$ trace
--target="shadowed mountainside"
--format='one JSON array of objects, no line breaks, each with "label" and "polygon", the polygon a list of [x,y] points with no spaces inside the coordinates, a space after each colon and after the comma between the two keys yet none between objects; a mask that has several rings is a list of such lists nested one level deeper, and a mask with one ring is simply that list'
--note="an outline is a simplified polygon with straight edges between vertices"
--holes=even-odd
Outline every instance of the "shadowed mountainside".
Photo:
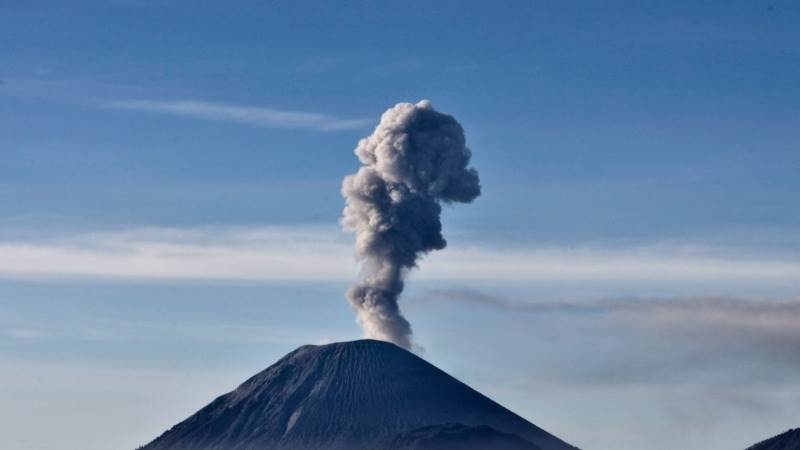
[{"label": "shadowed mountainside", "polygon": [[800,428],[796,428],[787,431],[783,433],[747,448],[746,450],[800,450]]},{"label": "shadowed mountainside", "polygon": [[514,450],[538,450],[540,447],[515,435],[501,432],[487,426],[468,427],[460,424],[449,424],[425,427],[396,435],[384,446],[382,450],[482,450],[491,449]]},{"label": "shadowed mountainside", "polygon": [[249,379],[233,391],[218,398],[141,449],[146,450],[373,450],[377,449],[434,450],[449,448],[473,448],[505,450],[572,450],[576,449],[513,413],[415,355],[393,344],[371,339],[318,346],[303,346],[292,352],[267,369]]}]

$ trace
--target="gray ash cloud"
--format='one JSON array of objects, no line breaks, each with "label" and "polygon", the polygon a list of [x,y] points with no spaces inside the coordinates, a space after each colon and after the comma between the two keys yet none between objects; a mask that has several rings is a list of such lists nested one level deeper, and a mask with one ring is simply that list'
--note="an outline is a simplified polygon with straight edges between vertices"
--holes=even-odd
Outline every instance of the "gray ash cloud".
[{"label": "gray ash cloud", "polygon": [[416,265],[419,258],[426,253],[446,247],[440,216],[443,203],[468,203],[480,195],[481,188],[477,171],[469,166],[471,153],[465,142],[463,128],[453,117],[434,110],[428,100],[417,103],[399,103],[385,112],[372,134],[359,142],[355,152],[362,164],[358,171],[343,180],[342,193],[346,200],[342,221],[343,227],[356,235],[356,255],[362,270],[358,282],[347,291],[347,297],[357,313],[358,321],[367,337],[389,341],[406,348],[411,348],[411,326],[399,310],[398,299],[403,289],[405,273]]}]

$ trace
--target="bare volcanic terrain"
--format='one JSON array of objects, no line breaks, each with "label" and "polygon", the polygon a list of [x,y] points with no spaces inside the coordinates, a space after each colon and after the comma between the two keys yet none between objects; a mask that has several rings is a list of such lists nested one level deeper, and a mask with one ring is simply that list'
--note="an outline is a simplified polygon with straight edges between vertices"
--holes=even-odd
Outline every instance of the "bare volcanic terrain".
[{"label": "bare volcanic terrain", "polygon": [[285,356],[272,366],[246,381],[235,390],[218,398],[141,449],[146,450],[411,450],[465,449],[508,450],[576,450],[573,447],[508,410],[415,355],[393,344],[374,340],[361,340],[320,346],[303,346]]},{"label": "bare volcanic terrain", "polygon": [[746,450],[800,450],[800,428],[796,428],[785,432],[781,434],[761,442],[750,447]]}]

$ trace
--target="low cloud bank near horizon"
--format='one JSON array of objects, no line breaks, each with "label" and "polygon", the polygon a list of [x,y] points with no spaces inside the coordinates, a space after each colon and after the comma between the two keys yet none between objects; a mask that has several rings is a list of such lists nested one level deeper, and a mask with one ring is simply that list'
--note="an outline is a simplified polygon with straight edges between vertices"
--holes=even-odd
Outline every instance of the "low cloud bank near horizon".
[{"label": "low cloud bank near horizon", "polygon": [[305,129],[319,131],[337,131],[359,129],[363,128],[372,123],[371,119],[355,118],[341,118],[319,113],[279,109],[267,107],[244,106],[210,102],[199,100],[171,100],[132,99],[106,102],[100,105],[105,108],[137,111],[149,113],[163,114],[208,120],[234,122],[258,126],[297,129]]},{"label": "low cloud bank near horizon", "polygon": [[[58,235],[0,237],[0,279],[48,279],[83,278],[141,280],[338,281],[350,281],[358,272],[350,237],[341,232],[335,224],[324,225],[169,228],[148,227],[113,231],[66,233]],[[427,256],[420,264],[423,269],[412,274],[415,279],[444,281],[531,282],[589,282],[660,283],[734,285],[792,286],[800,276],[800,261],[786,256],[752,255],[721,249],[686,249],[661,245],[618,248],[507,248],[484,244],[467,246],[453,242],[449,251]]]}]

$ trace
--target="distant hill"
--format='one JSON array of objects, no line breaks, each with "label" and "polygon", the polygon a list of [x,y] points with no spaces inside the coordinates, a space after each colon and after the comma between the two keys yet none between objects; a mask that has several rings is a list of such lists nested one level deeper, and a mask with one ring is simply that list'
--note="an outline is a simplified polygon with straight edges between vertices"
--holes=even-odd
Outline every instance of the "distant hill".
[{"label": "distant hill", "polygon": [[508,410],[415,355],[390,343],[371,339],[320,346],[303,346],[292,352],[270,367],[246,381],[235,390],[218,398],[141,449],[146,450],[384,450],[575,450],[575,448]]},{"label": "distant hill", "polygon": [[745,450],[800,450],[800,428],[790,430],[771,438],[754,445]]}]

